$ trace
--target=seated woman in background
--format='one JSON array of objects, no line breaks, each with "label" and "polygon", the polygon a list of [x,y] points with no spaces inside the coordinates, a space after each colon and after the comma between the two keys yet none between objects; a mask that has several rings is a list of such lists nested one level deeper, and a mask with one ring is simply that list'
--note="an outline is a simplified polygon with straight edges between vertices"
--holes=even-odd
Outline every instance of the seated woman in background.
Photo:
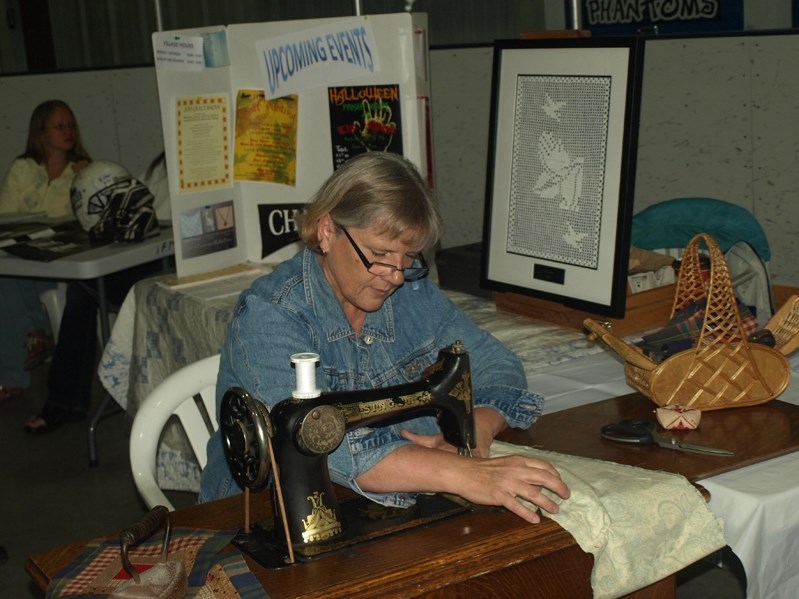
[{"label": "seated woman in background", "polygon": [[[38,413],[25,420],[24,430],[29,433],[39,435],[56,431],[63,423],[84,421],[91,407],[92,387],[97,367],[97,341],[99,294],[95,280],[82,280],[68,282],[58,338],[48,375],[46,400]],[[79,195],[79,189],[106,199],[106,204],[97,221],[88,227],[89,238],[103,242],[136,243],[159,232],[154,216],[151,193],[120,165],[106,161],[96,161],[82,171],[73,184],[73,194]],[[104,275],[106,301],[115,306],[121,305],[133,284],[141,279],[161,271],[163,265],[160,259]],[[86,229],[88,198],[81,209],[79,201],[73,207],[82,226]],[[169,210],[168,191],[165,210]],[[118,192],[122,199],[116,198]]]},{"label": "seated woman in background", "polygon": [[[443,438],[434,417],[417,417],[395,425],[352,430],[327,460],[332,480],[387,506],[409,507],[419,492],[450,492],[477,504],[505,507],[530,523],[540,522],[540,515],[517,500],[524,499],[549,512],[558,512],[557,504],[542,492],[545,488],[566,499],[570,493],[557,471],[547,462],[518,455],[489,459],[489,448],[495,436],[508,426],[528,428],[540,414],[543,398],[526,390],[526,379],[519,359],[490,334],[480,329],[428,279],[422,251],[435,245],[441,233],[441,219],[420,175],[410,162],[394,153],[372,152],[351,159],[330,176],[298,221],[306,248],[251,285],[239,298],[222,352],[217,387],[217,404],[229,387],[240,386],[270,407],[290,396],[296,383],[289,356],[304,352],[319,353],[318,380],[322,392],[377,388],[416,381],[437,358],[439,350],[459,339],[471,356],[476,442],[474,457],[463,456]],[[219,430],[208,442],[208,462],[201,479],[200,502],[240,492],[225,459]]]},{"label": "seated woman in background", "polygon": [[[59,100],[49,100],[38,105],[31,114],[26,149],[12,164],[0,188],[0,213],[42,213],[49,218],[73,218],[70,200],[70,186],[75,175],[90,162],[91,158],[83,146],[74,114],[67,104]],[[48,281],[8,277],[0,277],[0,393],[0,402],[21,395],[29,383],[28,370],[41,363],[53,347],[52,337],[48,333],[50,327],[39,300],[39,294],[53,284]]]}]

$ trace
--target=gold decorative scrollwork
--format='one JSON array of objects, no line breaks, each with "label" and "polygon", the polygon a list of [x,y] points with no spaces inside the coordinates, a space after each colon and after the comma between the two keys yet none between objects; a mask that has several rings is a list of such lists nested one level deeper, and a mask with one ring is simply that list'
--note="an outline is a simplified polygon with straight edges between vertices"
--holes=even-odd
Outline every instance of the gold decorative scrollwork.
[{"label": "gold decorative scrollwork", "polygon": [[470,372],[466,371],[463,374],[461,382],[456,385],[450,390],[449,394],[465,404],[467,410],[471,410],[472,403],[471,386],[471,377]]},{"label": "gold decorative scrollwork", "polygon": [[311,512],[306,518],[302,519],[304,530],[302,535],[304,543],[309,543],[328,539],[342,532],[342,524],[338,519],[334,510],[324,505],[324,493],[317,491],[307,498],[311,504]]}]

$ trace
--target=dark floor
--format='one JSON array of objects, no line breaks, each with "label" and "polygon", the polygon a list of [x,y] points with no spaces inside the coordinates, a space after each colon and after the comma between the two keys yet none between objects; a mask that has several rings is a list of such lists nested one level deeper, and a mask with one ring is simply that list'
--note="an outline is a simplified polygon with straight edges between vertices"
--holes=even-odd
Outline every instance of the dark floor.
[{"label": "dark floor", "polygon": [[[29,554],[117,530],[131,523],[146,510],[133,484],[128,458],[129,417],[119,412],[100,422],[97,437],[99,466],[90,469],[88,462],[88,423],[69,424],[49,435],[31,436],[24,433],[22,423],[40,407],[43,401],[47,365],[35,371],[34,382],[23,398],[0,404],[0,478],[2,485],[0,496],[0,544],[8,552],[8,561],[0,567],[0,596],[17,599],[45,596],[32,585],[23,566]],[[733,554],[724,551],[720,568],[707,559],[680,574],[677,597],[681,599],[734,599],[745,597],[739,563]],[[193,496],[185,493],[168,493],[170,500],[177,506],[193,503]],[[102,396],[102,390],[97,383],[93,400],[96,406]]]},{"label": "dark floor", "polygon": [[[21,425],[30,416],[36,413],[43,403],[47,365],[35,370],[32,385],[22,398],[0,404],[0,478],[2,485],[0,496],[0,543],[8,552],[8,561],[0,567],[0,596],[15,599],[45,596],[32,585],[24,567],[25,559],[29,554],[117,530],[131,523],[146,511],[146,507],[140,499],[133,483],[128,456],[128,444],[131,420],[119,411],[103,420],[97,428],[98,467],[89,468],[88,447],[88,422],[64,424],[62,428],[48,435],[34,436],[25,433]],[[169,498],[176,506],[194,503],[194,497],[184,493],[170,493]],[[94,404],[98,404],[102,397],[102,387],[95,383]]]}]

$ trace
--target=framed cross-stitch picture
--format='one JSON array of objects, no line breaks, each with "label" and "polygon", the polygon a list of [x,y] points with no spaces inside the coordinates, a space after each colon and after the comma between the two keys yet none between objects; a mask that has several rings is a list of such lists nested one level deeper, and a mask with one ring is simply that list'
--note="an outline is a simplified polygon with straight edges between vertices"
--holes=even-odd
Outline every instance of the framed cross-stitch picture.
[{"label": "framed cross-stitch picture", "polygon": [[634,38],[565,38],[557,39],[499,41],[495,43],[491,124],[481,279],[484,287],[499,291],[511,291],[550,300],[585,311],[615,317],[624,316],[639,112],[643,45]]}]

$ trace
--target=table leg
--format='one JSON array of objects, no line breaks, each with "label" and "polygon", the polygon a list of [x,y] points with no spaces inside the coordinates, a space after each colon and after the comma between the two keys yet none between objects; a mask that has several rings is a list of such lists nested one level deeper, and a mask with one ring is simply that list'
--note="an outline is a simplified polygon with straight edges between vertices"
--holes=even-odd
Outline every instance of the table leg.
[{"label": "table leg", "polygon": [[[107,296],[105,277],[101,276],[96,279],[97,287],[101,334],[101,342],[103,349],[107,344],[111,335],[109,302]],[[100,465],[97,457],[96,438],[96,429],[100,420],[104,417],[107,410],[112,401],[112,396],[106,393],[101,403],[91,418],[88,431],[89,459],[89,464],[91,468]],[[172,267],[172,260],[171,256],[163,256],[161,259],[162,271],[165,272]]]},{"label": "table leg", "polygon": [[[96,439],[96,429],[99,422],[103,417],[109,405],[111,398],[110,394],[106,393],[103,399],[91,418],[88,431],[89,459],[89,467],[97,467],[99,463],[97,456]],[[110,322],[108,301],[104,277],[98,277],[97,282],[98,300],[100,319],[101,337],[102,345],[104,348],[110,337]]]}]

